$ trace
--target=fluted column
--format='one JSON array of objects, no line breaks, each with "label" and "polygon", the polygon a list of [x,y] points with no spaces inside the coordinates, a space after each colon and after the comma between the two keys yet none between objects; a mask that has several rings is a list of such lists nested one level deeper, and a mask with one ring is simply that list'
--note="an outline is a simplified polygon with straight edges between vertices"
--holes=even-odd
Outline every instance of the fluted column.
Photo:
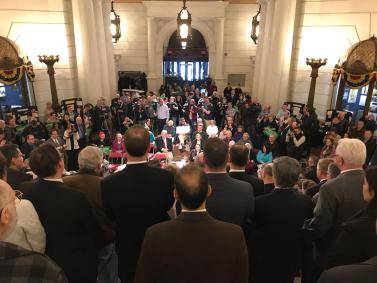
[{"label": "fluted column", "polygon": [[156,41],[155,36],[157,32],[156,29],[156,25],[154,17],[147,16],[147,24],[148,46],[148,72],[147,76],[148,86],[148,90],[156,91],[159,87],[160,86],[157,86],[156,64],[156,60],[155,47]]},{"label": "fluted column", "polygon": [[261,33],[258,43],[254,81],[253,88],[253,96],[259,100],[263,105],[271,105],[273,111],[277,110],[283,102],[287,100],[289,96],[289,86],[292,58],[292,51],[296,16],[297,0],[259,0],[262,6],[261,13],[261,25],[260,29]]},{"label": "fluted column", "polygon": [[224,18],[217,18],[216,21],[216,69],[215,78],[216,84],[219,90],[222,90],[224,87],[224,82],[225,80],[223,70],[224,48],[224,22],[225,22]]}]

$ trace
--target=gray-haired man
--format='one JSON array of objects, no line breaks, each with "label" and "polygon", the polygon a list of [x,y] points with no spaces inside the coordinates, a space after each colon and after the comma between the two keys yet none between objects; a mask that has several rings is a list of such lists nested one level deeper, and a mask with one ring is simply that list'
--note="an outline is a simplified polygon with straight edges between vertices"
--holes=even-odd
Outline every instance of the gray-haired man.
[{"label": "gray-haired man", "polygon": [[96,237],[97,241],[97,245],[101,248],[98,255],[99,266],[98,275],[98,282],[118,282],[117,269],[117,258],[114,245],[115,233],[110,222],[103,211],[102,204],[100,182],[102,173],[101,168],[103,157],[103,153],[99,148],[92,146],[88,146],[80,152],[78,159],[79,171],[77,175],[68,176],[63,178],[63,182],[70,187],[85,194],[94,209],[99,225],[101,229]]}]

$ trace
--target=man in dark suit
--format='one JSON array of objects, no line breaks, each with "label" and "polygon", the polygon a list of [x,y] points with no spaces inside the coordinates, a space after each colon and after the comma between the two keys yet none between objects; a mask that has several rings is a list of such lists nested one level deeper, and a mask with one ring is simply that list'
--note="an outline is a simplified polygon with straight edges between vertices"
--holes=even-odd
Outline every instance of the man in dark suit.
[{"label": "man in dark suit", "polygon": [[4,145],[4,146],[0,147],[0,152],[3,154],[7,161],[7,181],[10,186],[14,189],[18,189],[20,184],[27,181],[31,181],[33,176],[24,172],[24,162],[23,155],[19,149],[17,145],[14,144]]},{"label": "man in dark suit", "polygon": [[226,166],[228,161],[229,149],[225,142],[218,138],[211,138],[207,140],[204,151],[204,157],[205,167],[211,187],[212,187],[213,191],[211,195],[207,200],[206,206],[209,213],[215,218],[219,220],[239,225],[243,228],[246,236],[250,233],[251,227],[251,221],[254,209],[254,195],[252,187],[249,183],[231,178],[226,171]]},{"label": "man in dark suit", "polygon": [[167,137],[167,131],[165,130],[164,129],[161,133],[160,137],[159,137],[155,140],[156,148],[157,151],[163,153],[168,152],[172,152],[173,148],[173,146],[172,139]]},{"label": "man in dark suit", "polygon": [[358,264],[341,266],[332,268],[324,272],[317,283],[332,283],[336,282],[349,283],[359,282],[366,283],[375,283],[377,276],[377,256],[365,262]]},{"label": "man in dark suit", "polygon": [[275,189],[269,194],[257,197],[255,203],[254,223],[255,227],[255,234],[252,241],[252,252],[251,256],[253,273],[252,278],[256,282],[283,283],[293,282],[295,276],[300,269],[304,251],[306,251],[311,254],[311,250],[305,249],[305,245],[301,228],[305,220],[309,219],[312,215],[313,205],[310,198],[300,193],[293,187],[298,180],[301,171],[301,167],[298,161],[289,157],[281,157],[274,160],[273,167],[273,175],[275,183]]},{"label": "man in dark suit", "polygon": [[367,129],[364,133],[364,143],[366,147],[366,160],[365,164],[368,165],[376,148],[376,140],[373,136],[373,135],[372,131],[368,130]]},{"label": "man in dark suit", "polygon": [[24,198],[30,200],[34,206],[37,212],[46,234],[46,248],[45,253],[57,263],[64,271],[70,283],[96,282],[97,272],[96,247],[95,249],[94,237],[97,226],[92,208],[84,194],[71,189],[62,183],[62,174],[64,170],[64,163],[59,154],[53,146],[49,144],[43,144],[33,151],[30,157],[30,165],[32,170],[40,179],[35,182],[26,182],[21,185],[20,189],[23,193]]},{"label": "man in dark suit", "polygon": [[78,158],[79,169],[78,174],[64,177],[63,182],[68,186],[77,191],[84,193],[93,208],[100,228],[96,234],[96,245],[99,249],[98,256],[99,269],[98,280],[101,282],[117,282],[118,278],[118,272],[117,259],[114,242],[115,238],[115,232],[113,223],[110,222],[103,211],[101,192],[101,179],[102,171],[101,169],[103,157],[103,153],[98,147],[92,146],[88,146],[81,151]]},{"label": "man in dark suit", "polygon": [[321,271],[327,264],[329,254],[334,244],[343,222],[364,208],[366,204],[363,199],[363,195],[362,190],[364,182],[364,172],[362,168],[366,158],[366,149],[364,143],[357,139],[343,139],[338,142],[336,150],[336,165],[341,170],[341,174],[334,179],[327,181],[321,188],[316,206],[314,210],[314,217],[306,222],[304,228],[309,238],[316,240],[315,258],[318,265],[318,269],[317,276],[319,277]]},{"label": "man in dark suit", "polygon": [[249,161],[249,150],[244,144],[240,143],[232,146],[230,150],[230,167],[229,176],[236,179],[250,183],[252,187],[254,192],[254,196],[263,195],[264,191],[263,181],[254,176],[245,173],[245,168]]},{"label": "man in dark suit", "polygon": [[270,164],[265,164],[262,168],[261,173],[261,177],[263,181],[264,185],[264,194],[268,194],[272,192],[273,191],[275,187],[272,170],[272,163],[268,163]]},{"label": "man in dark suit", "polygon": [[134,277],[135,270],[145,232],[150,226],[170,219],[167,212],[172,206],[174,202],[173,194],[174,180],[173,174],[165,170],[158,168],[149,167],[147,163],[147,158],[149,151],[149,132],[143,127],[138,125],[129,128],[125,134],[125,144],[128,155],[127,167],[123,170],[104,179],[101,184],[103,208],[110,219],[116,221],[116,251],[118,255],[118,274],[122,282],[132,282]]},{"label": "man in dark suit", "polygon": [[78,142],[80,149],[84,149],[87,144],[86,132],[86,128],[82,120],[81,116],[77,116],[75,119],[76,128],[79,135],[79,139]]},{"label": "man in dark suit", "polygon": [[190,164],[182,169],[176,176],[176,188],[173,195],[182,204],[182,212],[177,219],[155,225],[147,230],[138,264],[135,283],[144,283],[153,282],[158,283],[193,282],[213,282],[220,283],[231,282],[244,283],[248,282],[248,266],[247,251],[242,230],[238,226],[215,220],[207,213],[205,200],[211,191],[206,174],[194,164]]},{"label": "man in dark suit", "polygon": [[26,160],[27,159],[28,159],[30,155],[30,154],[36,147],[35,143],[35,139],[34,135],[30,134],[26,136],[26,141],[21,147],[21,151],[24,155]]},{"label": "man in dark suit", "polygon": [[317,185],[310,188],[306,191],[306,194],[312,198],[318,193],[323,184],[325,184],[328,179],[328,173],[327,175],[329,165],[334,162],[333,159],[326,158],[324,159],[320,159],[318,162],[316,172],[317,177],[320,181]]}]

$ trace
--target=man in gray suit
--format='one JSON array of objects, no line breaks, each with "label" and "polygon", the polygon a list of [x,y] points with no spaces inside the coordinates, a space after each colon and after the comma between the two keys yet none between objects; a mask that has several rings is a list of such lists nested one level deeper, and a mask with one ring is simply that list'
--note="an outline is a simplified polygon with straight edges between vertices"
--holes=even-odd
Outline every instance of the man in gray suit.
[{"label": "man in gray suit", "polygon": [[350,283],[358,282],[369,283],[375,283],[377,276],[377,256],[367,261],[358,264],[341,266],[335,267],[328,270],[323,273],[318,283],[331,283],[335,282]]},{"label": "man in gray suit", "polygon": [[208,198],[206,207],[209,213],[216,219],[230,223],[240,225],[243,229],[247,238],[250,232],[251,221],[254,210],[254,195],[252,187],[249,183],[231,178],[226,171],[226,166],[228,161],[229,151],[228,145],[219,138],[211,138],[205,143],[204,154],[205,170],[206,170],[209,182],[213,190],[212,194]]},{"label": "man in gray suit", "polygon": [[340,175],[334,179],[327,182],[321,187],[317,204],[314,210],[314,217],[305,223],[304,228],[310,238],[315,239],[316,252],[315,257],[320,269],[326,268],[328,260],[335,242],[340,230],[342,223],[365,207],[362,190],[364,181],[364,172],[362,168],[366,158],[366,149],[364,143],[357,139],[343,139],[339,141],[336,151],[336,163],[341,171]]}]

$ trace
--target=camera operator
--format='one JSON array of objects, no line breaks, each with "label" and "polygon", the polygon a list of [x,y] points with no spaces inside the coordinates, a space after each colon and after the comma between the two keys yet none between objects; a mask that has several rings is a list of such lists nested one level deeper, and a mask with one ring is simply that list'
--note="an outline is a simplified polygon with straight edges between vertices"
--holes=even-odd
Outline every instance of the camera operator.
[{"label": "camera operator", "polygon": [[303,132],[300,127],[296,125],[297,126],[292,126],[293,130],[288,131],[286,138],[287,148],[286,146],[287,154],[288,156],[296,159],[299,160],[303,157],[303,154],[306,138]]},{"label": "camera operator", "polygon": [[176,125],[178,125],[179,121],[179,108],[177,102],[176,104],[176,99],[173,95],[172,97],[171,95],[169,103],[167,104],[169,108],[169,112],[170,118],[174,123]]},{"label": "camera operator", "polygon": [[101,97],[97,102],[97,103],[94,109],[94,119],[93,124],[94,132],[105,131],[107,131],[106,135],[110,135],[110,129],[109,124],[108,124],[111,117],[111,112],[110,107],[106,106],[105,101],[105,99]]},{"label": "camera operator", "polygon": [[145,108],[145,104],[143,101],[143,99],[135,99],[133,106],[133,111],[134,123],[137,124],[144,125],[147,118],[146,110]]},{"label": "camera operator", "polygon": [[118,94],[117,95],[113,100],[112,98],[111,108],[111,112],[114,119],[116,130],[119,131],[121,125],[127,112],[127,104],[124,103],[120,98]]},{"label": "camera operator", "polygon": [[206,126],[210,125],[211,120],[215,119],[214,118],[213,109],[214,108],[211,102],[210,102],[208,97],[205,97],[204,100],[202,107],[202,111],[203,115],[202,116],[205,122]]},{"label": "camera operator", "polygon": [[78,156],[79,146],[78,142],[79,138],[79,135],[76,128],[74,124],[69,124],[67,128],[64,133],[64,137],[66,144],[66,151],[68,159],[68,163],[67,170],[69,171],[73,171],[71,170],[77,171],[78,169]]}]

